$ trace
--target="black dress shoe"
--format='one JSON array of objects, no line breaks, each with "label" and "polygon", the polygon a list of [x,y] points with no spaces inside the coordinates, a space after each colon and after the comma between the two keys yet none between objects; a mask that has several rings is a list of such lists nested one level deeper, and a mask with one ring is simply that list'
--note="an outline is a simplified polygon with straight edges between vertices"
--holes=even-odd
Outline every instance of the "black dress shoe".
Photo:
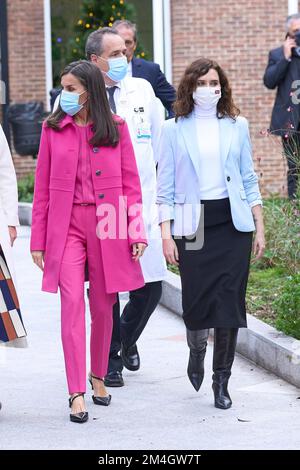
[{"label": "black dress shoe", "polygon": [[230,396],[228,392],[228,384],[229,376],[225,374],[224,375],[220,374],[214,374],[212,387],[213,389],[215,401],[215,407],[221,409],[229,409],[232,405],[232,401]]},{"label": "black dress shoe", "polygon": [[190,351],[187,373],[191,383],[197,392],[198,392],[200,388],[203,381],[204,375],[204,362],[206,353],[207,343],[209,333],[208,329],[195,330],[191,330],[187,329],[187,340]]},{"label": "black dress shoe", "polygon": [[[110,405],[112,396],[109,394],[108,396],[102,397],[93,395],[92,397],[94,404],[104,406],[108,406]],[[94,389],[92,379],[98,380],[104,383],[104,379],[97,377],[91,374],[89,374],[89,381],[93,391]]]},{"label": "black dress shoe", "polygon": [[[70,421],[72,422],[79,423],[83,423],[88,421],[88,412],[84,411],[86,412],[72,413],[70,415]],[[69,398],[69,407],[71,408],[73,403],[75,399],[85,395],[82,393],[81,393],[74,395],[75,396]]]},{"label": "black dress shoe", "polygon": [[104,385],[108,387],[122,387],[124,386],[124,382],[121,371],[112,371],[106,375],[104,381]]},{"label": "black dress shoe", "polygon": [[137,371],[140,367],[140,359],[138,351],[136,344],[135,344],[128,348],[126,347],[122,344],[121,349],[121,357],[123,361],[123,363],[126,368],[131,371]]},{"label": "black dress shoe", "polygon": [[196,353],[192,351],[190,351],[189,360],[187,371],[188,376],[191,383],[196,391],[198,392],[202,384],[204,377],[204,355],[205,353],[202,355]]},{"label": "black dress shoe", "polygon": [[215,328],[214,341],[213,368],[214,373],[213,376],[213,384],[212,386],[214,394],[215,407],[221,409],[229,409],[232,405],[232,401],[228,391],[228,384],[231,374],[231,370],[235,355],[238,332],[238,328]]}]

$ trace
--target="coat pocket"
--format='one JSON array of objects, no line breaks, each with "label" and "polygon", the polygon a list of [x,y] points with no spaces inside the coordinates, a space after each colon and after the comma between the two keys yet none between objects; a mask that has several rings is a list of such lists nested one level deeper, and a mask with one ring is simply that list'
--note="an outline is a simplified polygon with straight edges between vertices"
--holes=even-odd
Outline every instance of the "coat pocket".
[{"label": "coat pocket", "polygon": [[186,197],[185,193],[175,193],[174,197],[174,201],[175,203],[179,203],[180,204],[185,202]]},{"label": "coat pocket", "polygon": [[72,178],[52,177],[50,177],[50,181],[49,188],[50,190],[69,191],[73,191],[74,187],[74,183]]}]

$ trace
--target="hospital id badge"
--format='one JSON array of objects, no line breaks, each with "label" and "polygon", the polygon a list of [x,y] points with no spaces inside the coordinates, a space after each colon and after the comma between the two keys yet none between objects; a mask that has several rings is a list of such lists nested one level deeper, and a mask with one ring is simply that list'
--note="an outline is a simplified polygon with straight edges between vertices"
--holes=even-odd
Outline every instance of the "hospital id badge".
[{"label": "hospital id badge", "polygon": [[149,124],[145,122],[139,122],[136,127],[136,141],[139,143],[147,143],[150,141],[151,137],[151,129]]}]

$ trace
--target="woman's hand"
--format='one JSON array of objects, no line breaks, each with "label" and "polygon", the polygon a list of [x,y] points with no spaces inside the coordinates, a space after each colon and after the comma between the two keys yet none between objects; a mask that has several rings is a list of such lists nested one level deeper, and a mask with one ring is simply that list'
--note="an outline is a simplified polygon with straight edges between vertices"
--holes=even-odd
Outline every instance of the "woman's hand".
[{"label": "woman's hand", "polygon": [[11,246],[13,246],[15,239],[16,241],[17,235],[17,231],[15,226],[8,226],[9,234],[10,238]]},{"label": "woman's hand", "polygon": [[44,251],[32,251],[31,253],[33,260],[34,263],[43,271],[44,271]]},{"label": "woman's hand", "polygon": [[179,264],[179,259],[178,250],[175,242],[172,237],[168,239],[163,239],[163,253],[165,257],[167,262],[172,265],[178,266]]},{"label": "woman's hand", "polygon": [[259,260],[263,256],[265,249],[265,240],[264,231],[258,231],[256,233],[253,245],[253,255],[256,257],[252,260],[255,261]]},{"label": "woman's hand", "polygon": [[167,262],[168,263],[172,265],[178,266],[179,264],[179,259],[178,250],[174,240],[173,240],[171,232],[171,220],[167,220],[161,223],[161,231],[163,247],[163,253]]},{"label": "woman's hand", "polygon": [[134,243],[132,246],[132,259],[133,257],[134,261],[138,261],[140,259],[144,252],[147,246],[145,243]]},{"label": "woman's hand", "polygon": [[255,257],[252,262],[256,261],[262,257],[264,253],[265,247],[264,224],[263,217],[262,206],[258,204],[253,207],[252,206],[252,211],[255,224],[256,228],[256,232],[254,241],[253,246],[253,254]]}]

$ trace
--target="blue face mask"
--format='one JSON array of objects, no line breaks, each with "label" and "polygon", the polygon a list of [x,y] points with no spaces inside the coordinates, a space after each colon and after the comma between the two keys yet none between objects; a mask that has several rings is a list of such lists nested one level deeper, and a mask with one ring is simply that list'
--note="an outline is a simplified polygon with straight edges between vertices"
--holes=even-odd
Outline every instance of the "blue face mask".
[{"label": "blue face mask", "polygon": [[124,56],[116,58],[108,59],[109,67],[109,71],[105,73],[109,78],[115,82],[118,82],[124,79],[127,73],[128,68],[128,64],[127,60],[125,56]]},{"label": "blue face mask", "polygon": [[85,93],[85,91],[80,94],[78,93],[70,92],[63,90],[62,89],[60,100],[60,105],[63,111],[67,114],[71,116],[73,116],[79,112],[83,107],[83,104],[79,104],[79,99],[81,95],[81,94]]}]

